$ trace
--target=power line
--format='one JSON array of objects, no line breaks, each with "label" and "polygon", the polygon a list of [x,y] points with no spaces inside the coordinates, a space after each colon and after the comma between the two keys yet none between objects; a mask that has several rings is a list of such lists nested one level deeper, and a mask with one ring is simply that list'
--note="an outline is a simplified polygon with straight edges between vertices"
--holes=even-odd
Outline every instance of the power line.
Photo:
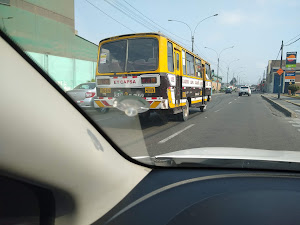
[{"label": "power line", "polygon": [[[171,34],[171,36],[178,36],[176,37],[183,39],[184,41],[191,42],[187,40],[175,34],[174,34],[161,26],[154,21],[150,18],[146,16],[141,12],[129,3],[125,1],[128,5],[134,9],[134,11],[118,1],[118,0],[113,1],[118,5],[120,10],[127,11],[133,16],[133,15],[138,19],[149,25],[147,27],[149,28],[149,26],[153,29],[151,30],[161,30],[156,26],[152,24],[154,24],[158,25],[161,28],[167,32]],[[174,37],[172,37],[172,39],[184,46],[187,46],[183,42]],[[142,16],[142,17],[139,15],[140,13]],[[138,12],[139,14],[135,13]],[[149,21],[145,20],[148,19]],[[104,0],[106,1],[108,0]]]},{"label": "power line", "polygon": [[133,30],[120,22],[112,17],[108,14],[106,13],[98,7],[89,1],[88,0],[84,0],[87,2],[95,8],[110,18],[121,25],[130,30],[133,32],[137,32]]},{"label": "power line", "polygon": [[121,9],[117,6],[113,4],[107,0],[104,0],[105,2],[109,4],[116,9],[121,12],[125,15],[127,16],[141,25],[148,29],[153,31],[153,28],[150,28],[150,27],[146,25],[142,22],[138,20],[123,10]]},{"label": "power line", "polygon": [[276,58],[276,61],[278,59],[281,49],[281,47]]},{"label": "power line", "polygon": [[300,38],[299,38],[294,41],[286,45],[283,46],[288,46],[298,41],[299,39],[300,41]]},{"label": "power line", "polygon": [[[114,4],[110,2],[107,1],[109,0],[103,0],[106,2],[116,9],[124,14],[141,25],[152,31],[159,30],[159,29],[147,21],[143,18],[142,18],[133,11],[127,7],[120,3],[114,1],[117,5]],[[186,44],[185,44],[177,39],[175,38],[171,38],[182,45],[186,47]],[[124,8],[126,9],[122,9],[122,7]],[[146,23],[147,25],[143,24]],[[136,17],[138,18],[135,18]]]},{"label": "power line", "polygon": [[300,36],[300,34],[297,35],[288,41],[286,42],[289,42],[293,40],[299,36]]},{"label": "power line", "polygon": [[134,11],[131,9],[127,7],[127,6],[116,0],[113,0],[113,1],[117,6],[118,4],[119,9],[124,10],[122,11],[128,12],[131,16],[135,16],[136,18],[137,19],[143,22],[144,23],[145,23],[154,30],[159,30],[159,29],[142,17],[138,16],[140,15],[136,13],[136,10]]},{"label": "power line", "polygon": [[167,32],[183,40],[190,42],[190,41],[183,38],[169,31],[154,21],[150,18],[148,17],[133,6],[125,0],[123,1],[127,4],[143,16],[156,25]]}]

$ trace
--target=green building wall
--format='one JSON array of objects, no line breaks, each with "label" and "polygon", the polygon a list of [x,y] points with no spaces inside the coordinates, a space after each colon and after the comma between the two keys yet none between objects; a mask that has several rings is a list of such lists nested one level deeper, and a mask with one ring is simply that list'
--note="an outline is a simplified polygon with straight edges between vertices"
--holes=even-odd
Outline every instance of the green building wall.
[{"label": "green building wall", "polygon": [[94,78],[95,74],[98,46],[76,35],[74,27],[74,0],[68,0],[64,1],[56,0],[47,1],[35,0],[11,0],[10,5],[4,5],[0,4],[0,17],[5,18],[12,17],[12,19],[4,19],[0,26],[26,53],[58,83],[66,90],[72,89],[79,84],[90,80]]}]

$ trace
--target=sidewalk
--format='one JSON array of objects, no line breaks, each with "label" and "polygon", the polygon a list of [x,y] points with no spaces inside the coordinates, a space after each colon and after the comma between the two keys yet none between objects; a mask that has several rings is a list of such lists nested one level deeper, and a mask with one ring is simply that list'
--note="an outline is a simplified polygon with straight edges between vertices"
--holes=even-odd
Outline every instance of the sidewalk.
[{"label": "sidewalk", "polygon": [[279,100],[277,94],[272,94],[266,93],[261,96],[264,96],[268,98],[278,104],[294,112],[299,119],[300,117],[300,99],[289,97],[281,95]]},{"label": "sidewalk", "polygon": [[300,107],[300,98],[291,97],[283,95],[281,95],[281,99],[282,99],[288,102]]}]

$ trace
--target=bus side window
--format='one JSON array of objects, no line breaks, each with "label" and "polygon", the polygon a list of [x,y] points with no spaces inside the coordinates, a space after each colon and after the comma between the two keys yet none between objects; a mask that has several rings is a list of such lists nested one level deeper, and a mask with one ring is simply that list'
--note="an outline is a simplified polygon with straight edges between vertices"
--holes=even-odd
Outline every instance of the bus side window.
[{"label": "bus side window", "polygon": [[205,73],[206,77],[206,80],[209,80],[210,78],[210,68],[208,64],[205,64],[205,69],[206,69]]},{"label": "bus side window", "polygon": [[179,55],[180,54],[176,53],[176,60],[177,70],[179,70]]},{"label": "bus side window", "polygon": [[195,59],[192,55],[191,68],[191,76],[195,76]]},{"label": "bus side window", "polygon": [[186,61],[185,52],[186,51],[182,50],[182,61],[183,73],[185,76],[186,72]]},{"label": "bus side window", "polygon": [[199,59],[195,59],[196,65],[196,76],[202,78],[201,61]]},{"label": "bus side window", "polygon": [[209,75],[209,79],[211,80],[212,79],[212,75],[210,65],[208,65]]},{"label": "bus side window", "polygon": [[174,72],[174,67],[173,52],[173,44],[169,42],[167,44],[167,49],[168,65],[168,69],[170,72]]},{"label": "bus side window", "polygon": [[187,67],[187,75],[191,76],[195,76],[195,70],[194,61],[194,57],[188,53],[186,53]]}]

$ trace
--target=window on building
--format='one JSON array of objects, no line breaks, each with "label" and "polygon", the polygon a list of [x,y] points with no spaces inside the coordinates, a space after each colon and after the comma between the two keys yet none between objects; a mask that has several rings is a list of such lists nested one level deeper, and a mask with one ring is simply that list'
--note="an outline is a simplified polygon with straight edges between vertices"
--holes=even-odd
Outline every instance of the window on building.
[{"label": "window on building", "polygon": [[186,52],[187,67],[187,75],[194,76],[195,76],[194,62],[194,58],[191,54],[187,53]]},{"label": "window on building", "polygon": [[196,76],[202,78],[201,63],[202,62],[198,59],[195,59],[196,69]]},{"label": "window on building", "polygon": [[174,68],[173,53],[173,44],[169,42],[168,42],[167,46],[167,50],[168,64],[168,69],[170,72],[174,72]]},{"label": "window on building", "polygon": [[185,76],[186,72],[186,61],[185,52],[186,51],[182,50],[182,61],[183,73]]}]

